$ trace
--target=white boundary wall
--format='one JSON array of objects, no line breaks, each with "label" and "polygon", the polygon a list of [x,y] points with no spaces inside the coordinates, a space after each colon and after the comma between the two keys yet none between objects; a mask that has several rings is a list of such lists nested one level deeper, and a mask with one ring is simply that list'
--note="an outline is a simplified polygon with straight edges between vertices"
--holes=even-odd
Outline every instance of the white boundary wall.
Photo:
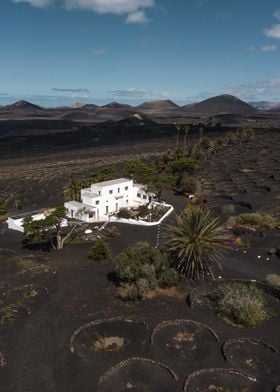
[{"label": "white boundary wall", "polygon": [[164,215],[163,215],[159,221],[153,222],[149,222],[139,219],[140,220],[133,219],[129,219],[119,218],[115,216],[111,216],[109,222],[113,222],[120,223],[135,225],[144,226],[156,226],[160,224],[174,211],[174,207],[171,205],[168,204],[154,203],[158,205],[163,205],[170,208],[169,209]]}]

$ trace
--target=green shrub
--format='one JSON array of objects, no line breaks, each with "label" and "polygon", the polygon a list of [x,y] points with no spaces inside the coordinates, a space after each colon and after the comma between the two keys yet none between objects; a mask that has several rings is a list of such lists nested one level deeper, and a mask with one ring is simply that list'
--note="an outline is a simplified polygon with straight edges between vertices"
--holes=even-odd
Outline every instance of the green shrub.
[{"label": "green shrub", "polygon": [[270,255],[276,255],[277,249],[275,248],[270,248],[267,250],[267,254]]},{"label": "green shrub", "polygon": [[197,189],[197,180],[193,177],[189,175],[184,173],[179,179],[178,182],[178,189],[180,192],[187,193],[195,193]]},{"label": "green shrub", "polygon": [[280,275],[274,274],[269,274],[266,276],[266,280],[269,284],[280,287]]},{"label": "green shrub", "polygon": [[138,212],[138,216],[141,217],[146,217],[150,212],[150,211],[147,205],[140,205],[137,212]]},{"label": "green shrub", "polygon": [[131,218],[131,211],[126,208],[121,208],[118,212],[117,214],[118,218],[129,219]]},{"label": "green shrub", "polygon": [[117,256],[114,260],[114,267],[117,277],[122,285],[128,286],[127,299],[142,299],[148,291],[159,287],[168,287],[177,285],[178,281],[176,272],[170,268],[169,262],[166,254],[162,250],[151,247],[148,243],[141,242],[126,249]]},{"label": "green shrub", "polygon": [[133,301],[139,300],[143,298],[141,294],[137,285],[136,284],[132,284],[131,286],[130,284],[127,290],[127,293],[125,297],[122,298]]},{"label": "green shrub", "polygon": [[90,250],[88,258],[89,257],[91,260],[96,261],[101,261],[108,260],[111,256],[111,251],[109,245],[106,241],[102,240],[98,240],[92,247]]},{"label": "green shrub", "polygon": [[255,284],[233,283],[224,283],[219,286],[212,298],[213,303],[217,313],[235,323],[247,327],[255,326],[259,324],[270,316],[269,312],[266,308],[265,298],[262,290],[258,288]]},{"label": "green shrub", "polygon": [[241,214],[233,219],[233,224],[238,225],[247,225],[257,227],[265,227],[272,228],[275,226],[276,222],[274,218],[269,214],[260,212],[261,213],[247,213]]},{"label": "green shrub", "polygon": [[168,288],[173,286],[177,286],[179,281],[177,272],[173,269],[172,268],[168,268],[160,274],[158,279],[158,283],[161,288]]},{"label": "green shrub", "polygon": [[135,282],[140,278],[151,278],[151,276],[156,274],[161,268],[163,264],[166,264],[166,256],[158,249],[149,246],[149,244],[144,242],[140,242],[133,246],[127,248],[117,256],[114,260],[115,271],[120,281],[123,281],[128,283]]},{"label": "green shrub", "polygon": [[227,216],[231,216],[235,215],[236,211],[235,206],[234,204],[227,204],[222,207],[222,213]]},{"label": "green shrub", "polygon": [[5,200],[0,198],[0,215],[5,215],[7,211],[7,204]]}]

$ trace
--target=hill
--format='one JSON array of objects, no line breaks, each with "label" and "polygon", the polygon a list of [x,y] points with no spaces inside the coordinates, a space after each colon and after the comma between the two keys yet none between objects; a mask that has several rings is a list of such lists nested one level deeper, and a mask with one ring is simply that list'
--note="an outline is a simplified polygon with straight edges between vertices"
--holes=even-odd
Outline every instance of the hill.
[{"label": "hill", "polygon": [[257,109],[253,107],[245,102],[231,95],[218,95],[220,96],[213,97],[192,105],[186,105],[181,108],[187,113],[194,114],[211,116],[223,114],[231,114],[248,115],[252,115],[258,113]]},{"label": "hill", "polygon": [[130,108],[131,106],[127,104],[123,104],[118,102],[112,101],[114,102],[111,102],[107,104],[102,106],[104,108],[119,109],[126,108]]},{"label": "hill", "polygon": [[136,107],[141,110],[162,110],[177,109],[180,107],[172,101],[170,100],[154,100],[156,101],[146,102],[145,102]]},{"label": "hill", "polygon": [[24,100],[20,100],[13,104],[4,106],[0,109],[9,110],[42,110],[42,108],[40,106],[36,105]]}]

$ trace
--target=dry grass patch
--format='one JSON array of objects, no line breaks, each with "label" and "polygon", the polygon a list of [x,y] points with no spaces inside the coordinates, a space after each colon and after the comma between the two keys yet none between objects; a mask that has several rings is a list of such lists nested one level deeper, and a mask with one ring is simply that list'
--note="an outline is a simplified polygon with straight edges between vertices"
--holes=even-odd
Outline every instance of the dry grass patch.
[{"label": "dry grass patch", "polygon": [[158,288],[154,290],[149,291],[146,295],[146,298],[152,299],[161,296],[163,296],[175,298],[181,300],[185,298],[186,297],[186,293],[181,292],[175,287],[172,287],[168,288]]},{"label": "dry grass patch", "polygon": [[95,335],[95,336],[91,344],[91,349],[96,352],[99,351],[114,352],[119,351],[124,347],[125,343],[125,339],[118,336],[112,336],[108,337],[104,335]]},{"label": "dry grass patch", "polygon": [[280,275],[274,274],[268,274],[266,277],[266,281],[270,284],[275,286],[280,287]]}]

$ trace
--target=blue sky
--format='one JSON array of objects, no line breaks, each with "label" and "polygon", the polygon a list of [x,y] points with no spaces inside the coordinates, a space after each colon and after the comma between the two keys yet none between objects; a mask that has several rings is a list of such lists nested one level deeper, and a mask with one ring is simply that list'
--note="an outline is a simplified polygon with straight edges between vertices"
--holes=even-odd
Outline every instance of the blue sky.
[{"label": "blue sky", "polygon": [[0,65],[0,104],[10,103],[22,98],[46,106],[53,106],[77,102],[92,102],[101,104],[114,100],[135,104],[143,101],[157,99],[171,99],[181,104],[206,98],[221,93],[229,93],[246,100],[263,100],[276,101],[280,99],[280,0],[100,0],[1,0],[0,13],[1,58]]}]

